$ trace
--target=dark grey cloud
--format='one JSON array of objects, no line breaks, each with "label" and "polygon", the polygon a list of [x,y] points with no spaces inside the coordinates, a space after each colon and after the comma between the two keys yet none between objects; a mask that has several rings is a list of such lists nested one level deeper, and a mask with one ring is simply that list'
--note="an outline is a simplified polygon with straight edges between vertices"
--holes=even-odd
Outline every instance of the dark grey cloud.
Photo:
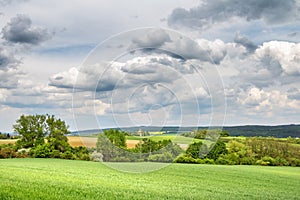
[{"label": "dark grey cloud", "polygon": [[242,18],[248,21],[257,20],[263,20],[266,24],[271,25],[277,24],[288,23],[292,21],[299,20],[300,16],[300,8],[299,3],[295,0],[222,0],[224,1],[216,0],[207,0],[197,7],[192,8],[188,10],[181,8],[175,8],[168,18],[168,24],[174,27],[178,27],[182,26],[192,28],[205,28],[210,26],[215,23],[224,22],[234,17]]},{"label": "dark grey cloud", "polygon": [[234,42],[243,46],[247,49],[248,53],[249,51],[250,53],[255,51],[258,47],[257,45],[256,45],[250,40],[245,36],[240,34],[241,33],[237,33],[234,38]]},{"label": "dark grey cloud", "polygon": [[33,45],[37,45],[44,41],[45,41],[51,38],[51,34],[49,32],[46,28],[39,27],[37,26],[33,26],[31,20],[28,16],[24,15],[17,15],[16,17],[12,18],[8,24],[2,29],[2,38],[8,42],[13,43],[26,44]]}]

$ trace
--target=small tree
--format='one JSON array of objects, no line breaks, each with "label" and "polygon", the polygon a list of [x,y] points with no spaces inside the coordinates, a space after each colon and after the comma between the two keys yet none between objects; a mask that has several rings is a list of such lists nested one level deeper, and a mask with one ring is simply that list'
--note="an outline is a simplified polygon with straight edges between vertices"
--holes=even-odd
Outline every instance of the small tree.
[{"label": "small tree", "polygon": [[110,130],[106,130],[105,129],[104,134],[111,143],[116,146],[122,148],[126,148],[126,136],[125,132],[117,130],[111,129]]},{"label": "small tree", "polygon": [[186,154],[191,157],[196,159],[201,157],[201,151],[203,147],[204,144],[201,142],[195,142],[191,144],[190,144],[186,151]]}]

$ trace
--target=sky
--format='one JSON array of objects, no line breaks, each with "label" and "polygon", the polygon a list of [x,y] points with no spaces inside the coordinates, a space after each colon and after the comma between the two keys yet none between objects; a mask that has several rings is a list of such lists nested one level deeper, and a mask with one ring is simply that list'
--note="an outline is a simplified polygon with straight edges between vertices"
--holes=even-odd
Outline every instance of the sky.
[{"label": "sky", "polygon": [[13,125],[20,115],[39,114],[49,113],[65,120],[72,130],[80,130],[113,127],[164,125],[193,126],[223,126],[257,124],[261,125],[300,124],[300,0],[185,0],[143,1],[135,0],[119,1],[89,0],[85,1],[73,0],[60,1],[16,0],[0,0],[0,132],[11,132]]}]

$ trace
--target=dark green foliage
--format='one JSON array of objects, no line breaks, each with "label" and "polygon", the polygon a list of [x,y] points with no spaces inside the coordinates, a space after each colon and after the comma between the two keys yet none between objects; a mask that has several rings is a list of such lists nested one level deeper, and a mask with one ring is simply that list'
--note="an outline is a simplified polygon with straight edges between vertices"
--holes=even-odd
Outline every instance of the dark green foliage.
[{"label": "dark green foliage", "polygon": [[15,147],[15,153],[19,149],[23,148],[27,148],[29,150],[29,154],[23,151],[17,153],[16,156],[23,157],[29,156],[36,158],[55,158],[72,159],[89,160],[89,154],[88,150],[84,147],[77,147],[73,148],[69,145],[67,137],[65,135],[70,133],[66,124],[63,120],[56,118],[52,115],[45,114],[47,115],[30,115],[26,116],[22,115],[17,121],[15,125],[13,126],[15,131],[22,137],[17,141]]},{"label": "dark green foliage", "polygon": [[[181,152],[182,154],[182,149],[177,145],[172,143],[171,140],[154,141],[150,139],[145,138],[138,143],[135,148],[131,149],[126,149],[126,140],[125,133],[118,130],[106,130],[103,134],[99,134],[96,146],[97,147],[96,152],[93,153],[92,158],[98,161],[112,161],[127,162],[142,161],[165,162],[172,162]],[[99,152],[102,155],[98,155]]]},{"label": "dark green foliage", "polygon": [[220,134],[221,137],[226,137],[230,136],[229,132],[222,130]]},{"label": "dark green foliage", "polygon": [[61,151],[59,152],[63,152],[67,149],[71,147],[70,146],[68,143],[67,137],[65,135],[71,133],[68,131],[68,127],[65,123],[65,122],[60,119],[56,119],[53,115],[51,116],[47,115],[46,123],[47,125],[46,130],[48,134],[48,135],[46,138],[49,144],[55,149]]},{"label": "dark green foliage", "polygon": [[17,132],[20,136],[21,134],[21,138],[18,142],[17,145],[24,148],[35,147],[41,144],[44,144],[44,137],[45,137],[47,133],[46,128],[46,116],[44,115],[27,115],[29,116],[22,115],[16,122],[16,123],[13,127],[15,132]]},{"label": "dark green foliage", "polygon": [[[209,147],[201,142],[195,142],[189,145],[189,146],[184,154],[178,157],[174,160],[174,162],[183,163],[189,163],[210,164],[214,164],[220,156],[223,156],[227,154],[227,151],[225,143],[221,141],[217,141],[213,147],[212,146],[210,151]],[[232,161],[226,158],[222,158],[222,160],[218,160],[219,165],[220,164],[228,164]]]},{"label": "dark green foliage", "polygon": [[214,145],[212,149],[211,149],[206,157],[207,158],[211,159],[216,160],[222,155],[224,155],[228,153],[227,148],[226,150],[226,146],[224,142],[220,140],[218,140]]},{"label": "dark green foliage", "polygon": [[[209,150],[206,144],[204,144],[201,142],[195,142],[190,145],[189,146],[186,151],[186,155],[189,157],[196,158],[194,159],[201,158],[206,158],[214,160],[217,160],[219,156],[223,154],[227,154],[227,151],[225,143],[219,140],[219,141],[216,142],[213,147]],[[208,151],[208,155],[207,153]]]},{"label": "dark green foliage", "polygon": [[104,134],[111,143],[116,146],[121,148],[125,148],[126,146],[126,136],[125,132],[121,131],[117,129],[113,130],[115,129],[109,129],[111,130],[106,130],[103,132]]},{"label": "dark green foliage", "polygon": [[64,135],[69,133],[67,125],[61,119],[57,119],[53,116],[47,115],[31,115],[25,116],[23,115],[19,118],[14,126],[14,130],[21,135],[21,139],[17,141],[16,145],[20,148],[31,148],[30,153],[31,157],[46,158],[58,158],[67,150],[71,149],[71,148],[67,141],[67,137]]},{"label": "dark green foliage", "polygon": [[290,165],[290,166],[294,166],[294,167],[298,166],[299,168],[300,164],[300,159],[298,158],[289,158],[288,161]]},{"label": "dark green foliage", "polygon": [[68,138],[64,135],[69,133],[68,128],[64,121],[60,119],[56,119],[53,115],[51,116],[47,114],[45,115],[29,115],[25,116],[23,115],[18,119],[13,127],[15,132],[16,132],[22,137],[18,140],[17,145],[19,148],[27,148],[36,147],[45,143],[45,139],[47,139],[47,142],[56,149],[63,152],[68,146],[67,139]]},{"label": "dark green foliage", "polygon": [[200,142],[196,143],[192,143],[188,148],[184,154],[175,159],[175,162],[186,163],[206,163],[203,158],[202,161],[196,160],[203,157],[214,161],[212,163],[227,165],[253,165],[276,166],[300,166],[300,148],[298,145],[290,144],[290,141],[279,140],[274,138],[260,138],[247,138],[243,140],[238,140],[232,139],[226,144],[220,140],[216,142],[207,155],[203,156],[201,154],[206,146]]},{"label": "dark green foliage", "polygon": [[190,144],[186,151],[186,155],[187,153],[188,157],[191,157],[195,159],[198,158],[202,157],[201,153],[201,151],[202,153],[201,148],[203,148],[203,143],[201,142],[195,142],[191,144]]},{"label": "dark green foliage", "polygon": [[171,144],[171,140],[154,141],[148,138],[143,138],[143,140],[139,143],[137,144],[135,148],[135,152],[146,153],[151,153],[159,150]]}]

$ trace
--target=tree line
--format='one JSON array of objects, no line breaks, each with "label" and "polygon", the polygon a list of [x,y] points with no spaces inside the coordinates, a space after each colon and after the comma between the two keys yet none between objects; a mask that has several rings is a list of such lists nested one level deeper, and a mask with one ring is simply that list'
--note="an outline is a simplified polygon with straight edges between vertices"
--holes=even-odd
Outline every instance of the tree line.
[{"label": "tree line", "polygon": [[54,115],[45,114],[45,115],[37,115],[21,115],[19,119],[17,119],[16,123],[13,127],[14,131],[19,134],[20,138],[15,144],[0,145],[0,158],[28,157],[41,158],[55,158],[72,159],[89,160],[89,153],[86,147],[71,147],[65,134],[69,134],[68,127],[64,121],[55,117]]},{"label": "tree line", "polygon": [[137,161],[142,162],[142,161],[165,162],[171,162],[183,151],[177,144],[173,144],[170,140],[154,141],[148,138],[143,138],[134,148],[128,149],[126,146],[126,132],[123,131],[110,129],[111,130],[105,130],[103,133],[99,134],[96,146],[96,151],[93,152],[91,156],[92,159],[98,161],[108,161],[112,162],[116,161],[129,162],[133,162]]},{"label": "tree line", "polygon": [[[300,166],[300,139],[289,137],[284,140],[280,139],[262,137],[232,138],[228,138],[229,133],[221,130],[199,130],[183,134],[183,136],[199,139],[199,141],[191,143],[185,151],[178,145],[169,140],[154,141],[149,138],[142,138],[134,148],[127,148],[126,137],[131,134],[117,129],[106,130],[98,136],[97,143],[95,149],[89,149],[85,147],[71,147],[66,136],[69,132],[68,127],[64,121],[52,115],[44,114],[46,115],[23,115],[18,119],[13,127],[15,132],[19,134],[20,137],[15,144],[8,144],[0,145],[0,158],[30,157],[39,158],[52,158],[73,159],[103,161],[142,162],[146,161],[159,162],[193,163],[206,164],[247,165],[293,166]],[[222,136],[220,140],[218,136]]]},{"label": "tree line", "polygon": [[211,149],[208,154],[202,155],[200,154],[207,151],[202,150],[208,147],[201,142],[195,142],[189,146],[185,153],[176,158],[174,162],[181,163],[188,163],[211,164],[234,165],[248,165],[283,166],[300,166],[300,147],[288,141],[281,141],[274,138],[252,137],[243,140],[233,139],[226,144],[222,140],[218,140]]}]

